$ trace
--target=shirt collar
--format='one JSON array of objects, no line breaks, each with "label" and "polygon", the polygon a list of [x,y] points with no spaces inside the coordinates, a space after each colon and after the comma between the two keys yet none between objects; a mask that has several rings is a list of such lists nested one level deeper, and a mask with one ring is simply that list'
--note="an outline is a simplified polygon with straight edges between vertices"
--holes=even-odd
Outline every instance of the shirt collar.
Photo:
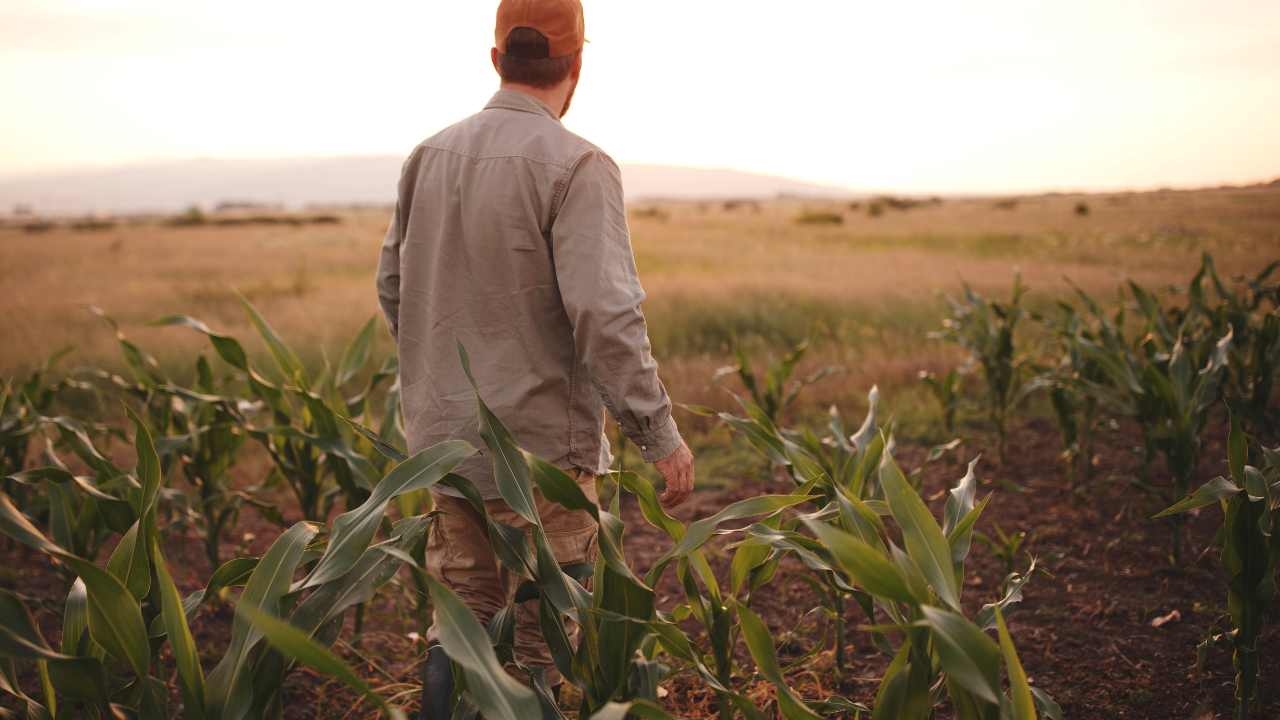
[{"label": "shirt collar", "polygon": [[489,101],[484,109],[503,109],[544,115],[559,122],[559,117],[550,108],[538,99],[515,90],[500,89]]}]

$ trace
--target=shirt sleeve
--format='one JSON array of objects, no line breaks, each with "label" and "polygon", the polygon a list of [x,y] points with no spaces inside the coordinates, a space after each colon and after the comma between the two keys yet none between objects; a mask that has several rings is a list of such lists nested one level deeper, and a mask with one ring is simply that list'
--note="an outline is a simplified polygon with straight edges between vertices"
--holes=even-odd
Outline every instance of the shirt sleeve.
[{"label": "shirt sleeve", "polygon": [[400,297],[400,250],[403,232],[402,228],[400,203],[398,201],[382,244],[376,280],[378,299],[389,329],[393,337],[397,337],[398,333]]},{"label": "shirt sleeve", "polygon": [[672,414],[671,402],[658,374],[640,305],[645,296],[638,277],[628,231],[620,172],[616,164],[600,151],[592,151],[583,156],[570,173],[564,199],[552,225],[552,251],[561,298],[573,329],[575,346],[590,375],[592,383],[626,436],[640,448],[643,457],[648,463],[668,457],[682,442]]}]

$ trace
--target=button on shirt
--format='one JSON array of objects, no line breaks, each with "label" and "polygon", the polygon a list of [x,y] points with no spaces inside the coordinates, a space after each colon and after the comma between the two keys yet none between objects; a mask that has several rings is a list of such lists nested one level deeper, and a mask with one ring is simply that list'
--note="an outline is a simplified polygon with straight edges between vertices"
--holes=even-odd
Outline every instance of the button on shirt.
[{"label": "button on shirt", "polygon": [[[458,342],[467,349],[481,396],[524,448],[562,467],[603,474],[613,462],[603,429],[606,407],[648,462],[668,457],[681,443],[668,396],[658,376],[640,306],[644,298],[631,249],[619,169],[608,155],[563,127],[556,114],[533,97],[503,89],[478,113],[421,143],[404,163],[396,208],[382,247],[377,282],[380,303],[399,350],[401,392],[408,448],[413,453],[447,439],[464,439],[481,449],[475,399],[457,356]],[[487,453],[463,463],[457,472],[472,481],[485,498],[499,498]]]}]

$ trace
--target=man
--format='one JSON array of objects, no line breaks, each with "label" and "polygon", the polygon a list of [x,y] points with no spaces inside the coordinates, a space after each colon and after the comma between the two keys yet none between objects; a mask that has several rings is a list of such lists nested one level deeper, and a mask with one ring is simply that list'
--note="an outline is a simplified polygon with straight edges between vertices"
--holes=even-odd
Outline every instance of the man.
[{"label": "man", "polygon": [[[613,463],[604,432],[605,407],[667,483],[661,500],[670,507],[683,502],[694,486],[693,458],[671,416],[671,403],[657,374],[640,305],[643,298],[630,245],[619,168],[604,152],[565,129],[559,120],[569,108],[581,72],[584,25],[580,0],[501,0],[491,60],[502,85],[483,111],[422,142],[404,163],[396,209],[382,249],[377,285],[380,302],[399,350],[402,403],[410,452],[460,437],[481,448],[473,394],[455,351],[459,342],[468,350],[480,395],[525,449],[575,473],[587,497],[596,498],[595,478]],[[441,513],[433,526],[427,551],[429,571],[457,593],[483,623],[512,601],[518,579],[507,577],[494,557],[482,518],[465,502],[444,489],[434,496]],[[595,521],[585,512],[570,512],[539,497],[538,508],[557,559],[567,565],[594,561]],[[517,608],[516,657],[527,666],[544,671],[551,686],[560,682],[538,627],[536,599]],[[424,682],[423,719],[447,719],[452,682],[449,660],[437,645],[430,648]],[[457,472],[471,480],[485,497],[488,512],[502,523],[525,525],[500,499],[487,455],[465,462]]]}]

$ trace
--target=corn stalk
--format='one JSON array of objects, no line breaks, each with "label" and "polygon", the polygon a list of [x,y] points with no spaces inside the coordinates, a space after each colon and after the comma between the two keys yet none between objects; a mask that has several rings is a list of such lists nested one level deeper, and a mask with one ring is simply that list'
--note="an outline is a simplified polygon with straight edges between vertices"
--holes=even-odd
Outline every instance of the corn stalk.
[{"label": "corn stalk", "polygon": [[1259,695],[1259,638],[1276,593],[1276,569],[1280,551],[1280,450],[1257,449],[1266,462],[1262,469],[1248,464],[1250,442],[1237,418],[1233,417],[1228,446],[1229,477],[1217,477],[1159,514],[1157,518],[1183,514],[1216,503],[1222,510],[1223,522],[1216,541],[1220,546],[1222,565],[1228,576],[1227,606],[1233,631],[1229,636],[1234,649],[1233,660],[1236,671],[1236,699],[1233,717],[1237,720],[1248,720]]}]

